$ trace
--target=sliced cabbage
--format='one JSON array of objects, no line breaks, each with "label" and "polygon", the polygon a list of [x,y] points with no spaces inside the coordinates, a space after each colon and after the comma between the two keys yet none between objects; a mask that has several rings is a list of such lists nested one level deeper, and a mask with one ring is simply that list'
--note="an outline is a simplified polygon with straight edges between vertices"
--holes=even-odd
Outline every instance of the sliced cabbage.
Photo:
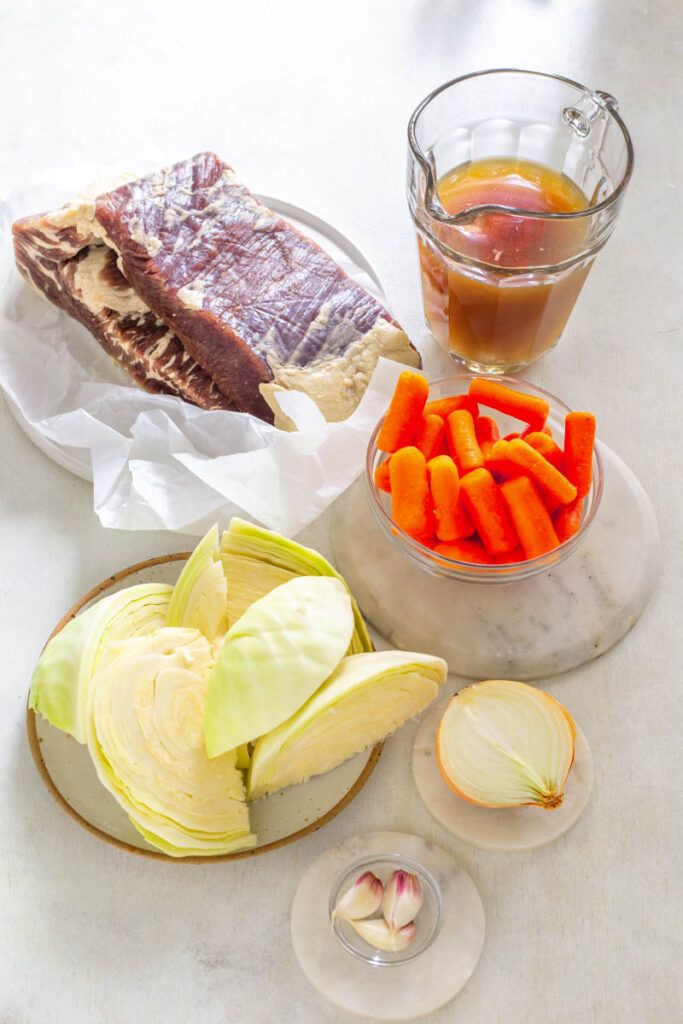
[{"label": "sliced cabbage", "polygon": [[112,644],[93,681],[87,707],[87,743],[100,780],[127,813],[138,831],[151,843],[171,856],[214,855],[254,846],[257,840],[250,830],[242,774],[236,766],[236,750],[209,761],[203,743],[203,722],[208,678],[214,659],[212,644],[197,629],[164,627],[145,637]]},{"label": "sliced cabbage", "polygon": [[205,718],[205,741],[209,757],[214,757],[256,738],[284,721],[318,688],[340,662],[348,648],[354,627],[354,618],[349,594],[344,584],[336,578],[321,576],[301,576],[281,585],[250,606],[227,633],[209,680]]},{"label": "sliced cabbage", "polygon": [[245,743],[238,746],[235,751],[236,757],[236,767],[246,775],[249,768],[251,757],[250,744]]},{"label": "sliced cabbage", "polygon": [[81,743],[86,743],[85,710],[91,680],[107,647],[122,639],[143,635],[164,625],[173,587],[163,584],[152,583],[133,586],[102,599],[67,623],[47,644],[34,670],[30,685],[29,706],[42,715],[54,726],[70,734]]},{"label": "sliced cabbage", "polygon": [[345,582],[319,553],[235,518],[220,542],[216,526],[202,539],[184,567],[175,588],[161,584],[136,585],[101,600],[64,627],[47,645],[31,679],[30,706],[87,746],[99,778],[147,841],[170,856],[210,856],[250,848],[258,842],[249,825],[243,774],[249,771],[249,796],[253,799],[329,770],[395,729],[431,701],[447,674],[442,659],[401,652],[374,653],[364,622]]},{"label": "sliced cabbage", "polygon": [[360,751],[384,738],[430,703],[447,677],[447,665],[442,659],[427,655],[398,651],[356,654],[345,658],[336,670],[307,702],[286,721],[255,742],[248,779],[248,799],[254,800],[287,786],[303,782],[312,776],[329,771]]},{"label": "sliced cabbage", "polygon": [[356,602],[343,579],[323,556],[314,550],[287,539],[276,533],[251,524],[237,517],[233,517],[228,528],[222,535],[220,552],[228,587],[228,625],[232,626],[254,602],[281,584],[299,576],[329,576],[342,580],[351,599],[354,617],[354,630],[349,650],[350,654],[372,650],[372,643]]},{"label": "sliced cabbage", "polygon": [[227,586],[220,555],[218,527],[214,525],[199,543],[186,563],[173,589],[166,624],[170,626],[197,628],[212,641],[227,630]]}]

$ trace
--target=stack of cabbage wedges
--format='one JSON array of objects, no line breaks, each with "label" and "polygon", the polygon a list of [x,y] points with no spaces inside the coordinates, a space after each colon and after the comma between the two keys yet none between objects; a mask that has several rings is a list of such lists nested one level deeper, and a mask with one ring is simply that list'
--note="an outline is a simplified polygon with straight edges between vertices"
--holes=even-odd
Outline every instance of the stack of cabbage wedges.
[{"label": "stack of cabbage wedges", "polygon": [[86,742],[99,778],[147,841],[173,857],[226,854],[255,845],[258,839],[250,830],[247,802],[329,770],[383,738],[425,707],[436,695],[448,672],[442,658],[403,652],[374,652],[365,625],[345,582],[319,553],[235,518],[220,539],[217,526],[202,539],[184,567],[174,588],[157,583],[131,587],[101,600],[66,625],[46,646],[31,679],[30,707],[82,743]]}]

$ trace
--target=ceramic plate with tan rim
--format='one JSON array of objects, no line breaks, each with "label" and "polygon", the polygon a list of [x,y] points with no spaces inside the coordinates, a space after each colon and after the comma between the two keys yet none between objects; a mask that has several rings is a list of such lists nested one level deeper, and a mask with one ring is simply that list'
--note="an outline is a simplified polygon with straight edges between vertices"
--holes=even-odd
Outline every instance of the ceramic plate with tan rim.
[{"label": "ceramic plate with tan rim", "polygon": [[[219,862],[256,856],[295,841],[320,828],[342,811],[360,791],[374,769],[382,749],[380,742],[332,771],[312,779],[308,782],[273,794],[250,805],[251,828],[258,835],[258,845],[252,849],[214,856],[170,857],[147,843],[136,830],[125,812],[99,781],[87,747],[51,725],[40,715],[29,709],[27,713],[27,731],[32,754],[42,780],[63,810],[94,836],[125,851],[147,857],[181,864]],[[151,559],[131,566],[115,574],[92,589],[67,612],[53,631],[53,636],[77,614],[99,599],[125,587],[141,583],[159,582],[173,584],[190,552]]]}]

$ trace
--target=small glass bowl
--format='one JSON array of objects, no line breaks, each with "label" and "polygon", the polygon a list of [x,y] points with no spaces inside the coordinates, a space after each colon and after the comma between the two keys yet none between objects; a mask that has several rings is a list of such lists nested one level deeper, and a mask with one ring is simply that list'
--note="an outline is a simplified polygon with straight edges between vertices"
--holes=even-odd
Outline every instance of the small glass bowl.
[{"label": "small glass bowl", "polygon": [[[437,936],[441,927],[443,915],[443,901],[438,883],[431,873],[419,863],[401,855],[389,853],[374,855],[357,860],[344,870],[331,889],[329,903],[329,913],[333,931],[343,948],[358,959],[372,966],[385,967],[403,964],[415,959],[427,950]],[[348,921],[333,917],[333,911],[339,900],[364,872],[371,871],[385,884],[394,870],[402,870],[416,874],[422,888],[423,903],[415,919],[416,931],[414,939],[404,950],[396,952],[385,952],[366,943]]]},{"label": "small glass bowl", "polygon": [[[376,441],[383,422],[384,416],[374,430],[368,445],[366,460],[366,480],[370,495],[371,507],[384,533],[401,552],[422,568],[439,577],[457,581],[496,584],[517,582],[546,571],[569,556],[582,543],[598,509],[603,487],[603,468],[597,445],[594,446],[591,490],[584,501],[584,511],[581,526],[575,534],[552,551],[523,562],[490,565],[458,561],[437,553],[410,536],[394,523],[391,514],[391,496],[377,487],[374,477],[375,468],[389,456],[377,449]],[[545,399],[549,404],[550,410],[547,422],[556,437],[563,437],[565,415],[571,411],[560,399],[529,382],[510,377],[494,375],[490,379],[524,393]],[[468,373],[430,382],[429,401],[468,393],[470,381],[480,375]],[[520,421],[486,408],[481,405],[482,413],[492,415],[496,420],[502,437],[523,427]]]}]

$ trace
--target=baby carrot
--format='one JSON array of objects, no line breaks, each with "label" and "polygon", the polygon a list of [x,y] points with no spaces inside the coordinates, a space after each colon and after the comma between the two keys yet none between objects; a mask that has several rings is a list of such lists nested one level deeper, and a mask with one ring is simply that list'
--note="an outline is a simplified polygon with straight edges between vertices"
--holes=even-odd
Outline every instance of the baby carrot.
[{"label": "baby carrot", "polygon": [[457,539],[461,536],[456,519],[460,486],[459,474],[454,461],[447,455],[440,455],[431,460],[427,465],[428,477],[436,522],[436,535],[440,541],[449,541]]},{"label": "baby carrot", "polygon": [[527,476],[521,476],[500,485],[500,491],[518,536],[526,559],[534,558],[556,548],[560,542],[550,517],[532,481]]},{"label": "baby carrot", "polygon": [[413,443],[423,454],[428,462],[440,453],[446,426],[445,422],[439,415],[431,414],[423,414],[421,422],[414,439]]},{"label": "baby carrot", "polygon": [[581,525],[584,501],[582,497],[577,497],[573,503],[561,506],[554,518],[554,525],[560,542],[564,542],[576,533]]},{"label": "baby carrot", "polygon": [[461,489],[465,499],[465,504],[488,554],[493,556],[511,551],[517,546],[519,542],[493,477],[487,469],[481,468],[472,471],[461,479]]},{"label": "baby carrot", "polygon": [[538,452],[525,441],[520,438],[509,442],[499,441],[494,445],[493,456],[507,458],[518,465],[542,487],[543,491],[565,503],[572,502],[577,495],[577,489],[572,483]]},{"label": "baby carrot", "polygon": [[595,437],[596,425],[595,417],[590,413],[584,412],[570,412],[565,419],[565,464],[567,477],[576,486],[578,496],[583,498],[589,493],[592,479],[592,460]]},{"label": "baby carrot", "polygon": [[500,439],[500,435],[497,423],[493,418],[485,416],[479,416],[475,421],[475,428],[476,438],[485,460],[494,442]]},{"label": "baby carrot", "polygon": [[388,459],[377,465],[374,472],[374,480],[377,487],[381,490],[390,493],[391,489],[390,482],[390,459]]},{"label": "baby carrot", "polygon": [[563,507],[563,503],[555,496],[551,494],[539,486],[539,492],[546,508],[551,517]]},{"label": "baby carrot", "polygon": [[521,436],[519,432],[511,432],[504,436],[503,440],[508,441],[513,440],[518,438]]},{"label": "baby carrot", "polygon": [[478,377],[472,380],[469,387],[469,394],[481,404],[523,421],[531,426],[536,430],[542,430],[549,413],[549,406],[548,402],[540,398],[516,391],[488,378]]},{"label": "baby carrot", "polygon": [[476,401],[470,395],[466,394],[428,401],[423,412],[427,415],[433,414],[440,415],[445,421],[450,413],[459,409],[467,409],[476,421],[478,414],[478,407]]},{"label": "baby carrot", "polygon": [[501,555],[495,556],[494,563],[503,565],[520,562],[525,560],[526,557],[521,546],[519,546],[511,552]]},{"label": "baby carrot", "polygon": [[[540,432],[552,438],[553,436],[551,427],[546,423],[543,427]],[[526,439],[529,434],[533,432],[538,432],[533,427],[529,426],[521,434],[522,438]]]},{"label": "baby carrot", "polygon": [[456,541],[438,543],[434,549],[436,553],[455,560],[481,564],[494,564],[495,559],[489,555],[483,545],[478,540],[454,540]]},{"label": "baby carrot", "polygon": [[560,470],[563,459],[563,454],[562,450],[550,436],[543,432],[525,432],[524,439],[532,447],[547,459],[551,464]]},{"label": "baby carrot", "polygon": [[484,465],[484,458],[481,450],[477,442],[474,423],[471,413],[464,408],[450,413],[447,420],[446,434],[449,450],[451,455],[455,461],[459,472],[461,476]]},{"label": "baby carrot", "polygon": [[471,537],[476,533],[476,528],[464,505],[463,499],[461,493],[452,515],[452,522],[454,539],[462,539]]},{"label": "baby carrot", "polygon": [[412,371],[404,371],[399,376],[395,391],[377,439],[377,446],[379,450],[392,454],[400,448],[411,444],[420,425],[429,390],[429,386],[425,377]]},{"label": "baby carrot", "polygon": [[495,476],[497,483],[501,480],[509,479],[520,475],[522,471],[519,465],[506,458],[500,457],[496,457],[493,453],[485,459],[485,468]]},{"label": "baby carrot", "polygon": [[397,526],[416,539],[433,535],[435,531],[432,504],[427,475],[427,465],[423,454],[414,446],[406,446],[394,453],[390,461],[390,483],[392,499],[392,517]]}]

